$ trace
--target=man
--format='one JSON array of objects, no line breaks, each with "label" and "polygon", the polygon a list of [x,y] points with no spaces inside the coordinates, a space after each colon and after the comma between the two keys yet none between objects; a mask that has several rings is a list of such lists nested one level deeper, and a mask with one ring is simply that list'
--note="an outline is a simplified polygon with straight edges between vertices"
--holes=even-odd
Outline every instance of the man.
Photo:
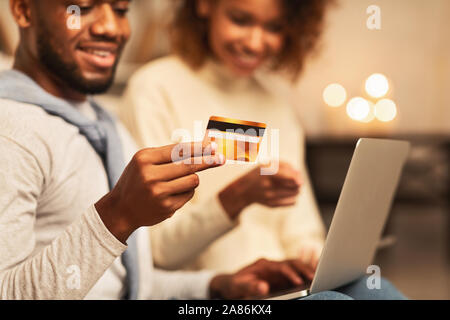
[{"label": "man", "polygon": [[[183,146],[181,154],[175,146],[136,151],[133,143],[121,125],[116,122],[88,96],[106,91],[111,85],[121,53],[130,35],[127,13],[130,1],[106,0],[73,1],[69,4],[66,0],[10,0],[11,11],[20,30],[20,42],[16,53],[13,70],[0,73],[0,257],[0,299],[94,299],[203,298],[242,298],[267,294],[272,289],[302,284],[302,267],[293,262],[273,262],[262,260],[232,275],[216,275],[208,272],[190,273],[169,273],[153,269],[146,227],[154,225],[170,217],[192,197],[199,182],[195,172],[213,168],[223,163],[223,158],[214,154],[214,146]],[[81,28],[68,28],[68,6],[74,4],[81,8]],[[122,158],[131,160],[123,172]],[[187,161],[172,162],[174,154]]]}]

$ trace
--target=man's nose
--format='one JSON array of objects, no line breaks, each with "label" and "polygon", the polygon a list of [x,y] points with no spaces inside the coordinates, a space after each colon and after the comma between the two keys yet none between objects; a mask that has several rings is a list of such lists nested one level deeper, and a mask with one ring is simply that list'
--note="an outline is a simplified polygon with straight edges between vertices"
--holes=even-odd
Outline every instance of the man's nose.
[{"label": "man's nose", "polygon": [[115,15],[114,11],[110,4],[102,4],[99,10],[99,17],[91,27],[91,31],[94,35],[98,36],[102,36],[108,38],[116,38],[120,33],[120,27]]},{"label": "man's nose", "polygon": [[245,42],[244,41],[245,48],[249,53],[260,54],[264,52],[266,44],[265,43],[264,30],[261,30],[263,29],[259,27],[255,27],[250,29]]}]

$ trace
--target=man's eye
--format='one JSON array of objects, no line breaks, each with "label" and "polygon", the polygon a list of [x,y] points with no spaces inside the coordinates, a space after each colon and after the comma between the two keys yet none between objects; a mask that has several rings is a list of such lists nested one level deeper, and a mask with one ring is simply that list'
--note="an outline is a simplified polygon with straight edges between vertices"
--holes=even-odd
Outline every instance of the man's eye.
[{"label": "man's eye", "polygon": [[79,7],[80,9],[81,14],[86,14],[90,12],[93,8],[92,6],[81,6]]},{"label": "man's eye", "polygon": [[246,17],[235,16],[231,15],[230,18],[231,21],[236,24],[242,26],[246,26],[251,24],[251,20]]},{"label": "man's eye", "polygon": [[117,13],[121,16],[125,16],[129,11],[129,8],[118,8],[114,9],[116,13]]},{"label": "man's eye", "polygon": [[281,33],[283,31],[284,27],[282,24],[270,24],[266,26],[266,30],[270,31],[268,32],[277,33]]}]

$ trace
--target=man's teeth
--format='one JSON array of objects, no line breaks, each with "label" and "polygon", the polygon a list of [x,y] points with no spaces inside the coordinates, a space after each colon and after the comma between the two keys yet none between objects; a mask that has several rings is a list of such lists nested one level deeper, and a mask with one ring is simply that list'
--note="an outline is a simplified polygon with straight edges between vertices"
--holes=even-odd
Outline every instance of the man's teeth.
[{"label": "man's teeth", "polygon": [[241,56],[241,57],[238,58],[243,62],[247,64],[254,64],[258,62],[260,60],[256,58],[252,58],[246,57]]},{"label": "man's teeth", "polygon": [[111,53],[113,52],[101,50],[97,50],[87,49],[86,52],[100,57],[108,57],[113,54]]},{"label": "man's teeth", "polygon": [[95,55],[102,57],[107,57],[111,55],[111,52],[105,51],[100,51],[94,50],[96,51],[91,52]]}]

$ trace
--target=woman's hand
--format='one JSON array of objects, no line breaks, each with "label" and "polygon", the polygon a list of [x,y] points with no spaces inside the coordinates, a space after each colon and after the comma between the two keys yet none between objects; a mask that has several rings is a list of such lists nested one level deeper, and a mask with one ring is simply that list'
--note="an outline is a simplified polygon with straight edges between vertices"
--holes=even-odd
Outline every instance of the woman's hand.
[{"label": "woman's hand", "polygon": [[219,275],[213,278],[210,284],[210,296],[214,299],[244,299],[264,297],[271,293],[291,288],[298,287],[312,280],[315,272],[298,260],[272,261],[261,259],[256,262],[242,269],[235,274],[223,275]]},{"label": "woman's hand", "polygon": [[278,207],[291,206],[295,204],[302,184],[300,173],[289,164],[285,162],[280,162],[278,172],[274,175],[261,175],[261,167],[256,168],[232,183],[219,193],[219,198],[225,210],[231,219],[235,219],[242,211],[246,207],[254,203],[258,203],[270,207]]}]

